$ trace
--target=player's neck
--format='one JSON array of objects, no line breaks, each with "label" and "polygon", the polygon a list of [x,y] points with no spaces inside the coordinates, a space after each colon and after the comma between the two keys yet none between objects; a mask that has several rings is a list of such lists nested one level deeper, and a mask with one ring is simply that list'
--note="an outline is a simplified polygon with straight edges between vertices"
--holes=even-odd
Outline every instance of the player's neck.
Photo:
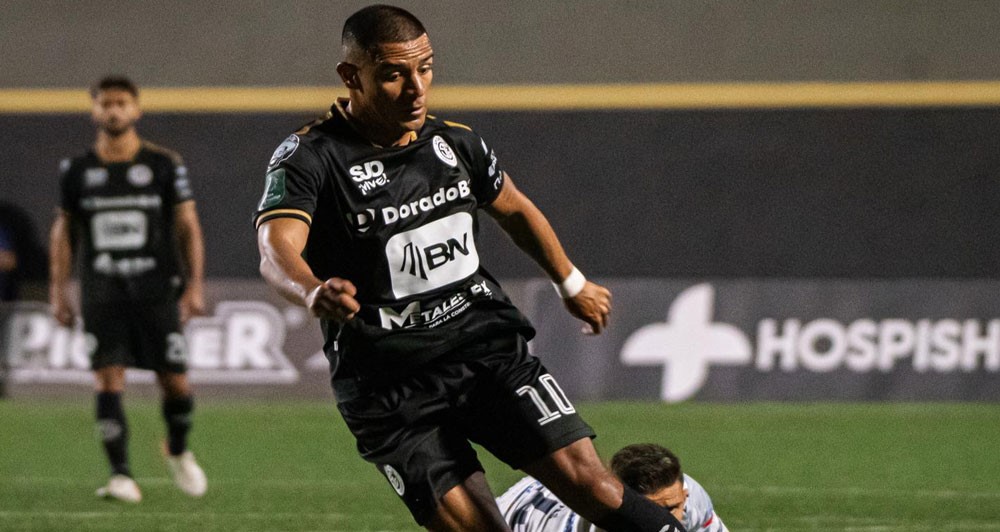
[{"label": "player's neck", "polygon": [[348,103],[345,107],[345,114],[354,129],[360,133],[363,137],[376,146],[381,147],[404,146],[415,140],[417,136],[414,131],[406,130],[401,131],[397,128],[390,128],[380,127],[376,120],[368,118],[362,113],[355,114],[356,110],[352,104]]},{"label": "player's neck", "polygon": [[135,129],[133,128],[119,135],[112,135],[103,130],[99,130],[97,136],[94,147],[95,152],[102,161],[111,163],[133,161],[140,150],[142,142]]}]

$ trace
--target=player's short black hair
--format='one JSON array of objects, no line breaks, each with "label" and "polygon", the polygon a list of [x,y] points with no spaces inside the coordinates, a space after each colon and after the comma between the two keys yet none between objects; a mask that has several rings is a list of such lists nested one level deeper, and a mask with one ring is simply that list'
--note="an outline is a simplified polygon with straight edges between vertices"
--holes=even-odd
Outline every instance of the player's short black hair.
[{"label": "player's short black hair", "polygon": [[648,495],[677,482],[683,475],[678,457],[669,450],[659,445],[646,443],[626,446],[613,455],[610,464],[611,471],[626,485],[644,495]]},{"label": "player's short black hair", "polygon": [[90,94],[92,98],[96,98],[101,91],[112,89],[123,90],[128,92],[134,97],[138,97],[139,92],[138,87],[132,80],[127,77],[118,75],[106,76],[93,83],[90,89]]},{"label": "player's short black hair", "polygon": [[414,15],[404,9],[388,5],[376,4],[364,8],[351,15],[345,22],[342,33],[342,43],[346,56],[355,50],[371,53],[381,44],[411,41],[426,33],[424,26]]}]

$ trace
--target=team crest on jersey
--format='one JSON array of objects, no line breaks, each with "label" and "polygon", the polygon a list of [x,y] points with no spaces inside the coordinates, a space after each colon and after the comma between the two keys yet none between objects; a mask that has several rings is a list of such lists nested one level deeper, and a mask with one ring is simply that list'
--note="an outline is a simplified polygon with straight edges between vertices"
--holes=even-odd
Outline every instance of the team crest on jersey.
[{"label": "team crest on jersey", "polygon": [[101,167],[87,168],[84,173],[84,184],[87,188],[102,186],[108,181],[108,169]]},{"label": "team crest on jersey", "polygon": [[457,159],[453,150],[441,136],[435,135],[432,140],[433,150],[439,159],[446,164],[452,167],[457,167]]},{"label": "team crest on jersey", "polygon": [[153,179],[153,173],[149,166],[142,164],[138,164],[129,168],[126,175],[128,182],[135,187],[145,187],[152,183]]},{"label": "team crest on jersey", "polygon": [[293,133],[281,143],[276,149],[269,162],[268,168],[271,168],[288,159],[295,151],[299,145],[299,137]]},{"label": "team crest on jersey", "polygon": [[388,480],[393,488],[399,496],[403,496],[405,492],[405,485],[401,476],[391,465],[384,465],[383,470]]}]

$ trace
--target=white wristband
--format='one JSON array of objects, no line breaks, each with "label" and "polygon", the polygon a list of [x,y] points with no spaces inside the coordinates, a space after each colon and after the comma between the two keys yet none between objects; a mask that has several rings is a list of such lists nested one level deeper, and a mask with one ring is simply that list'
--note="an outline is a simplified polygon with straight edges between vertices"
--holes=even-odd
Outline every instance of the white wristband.
[{"label": "white wristband", "polygon": [[564,299],[572,298],[579,294],[584,289],[586,282],[586,278],[575,266],[568,276],[560,283],[552,283],[558,294]]}]

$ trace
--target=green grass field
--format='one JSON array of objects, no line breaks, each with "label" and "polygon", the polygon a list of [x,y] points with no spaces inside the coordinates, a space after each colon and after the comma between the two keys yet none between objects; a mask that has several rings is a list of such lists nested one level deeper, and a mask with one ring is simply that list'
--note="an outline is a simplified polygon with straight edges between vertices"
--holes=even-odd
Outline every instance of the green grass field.
[{"label": "green grass field", "polygon": [[[598,432],[597,446],[604,457],[628,442],[649,441],[664,443],[679,453],[686,471],[700,481],[712,496],[718,512],[732,531],[1000,531],[1000,404],[699,404],[605,403],[579,405],[579,409]],[[133,470],[145,493],[142,504],[131,505],[95,499],[93,492],[106,478],[106,468],[92,424],[90,398],[84,394],[78,402],[16,399],[0,400],[0,530],[61,531],[205,530],[210,531],[385,531],[417,529],[383,477],[356,455],[352,440],[332,404],[297,402],[200,402],[191,443],[210,478],[209,492],[202,500],[189,500],[172,487],[158,451],[163,432],[156,402],[136,399],[126,403],[130,422]],[[484,454],[483,459],[494,491],[499,493],[521,476]]]}]

